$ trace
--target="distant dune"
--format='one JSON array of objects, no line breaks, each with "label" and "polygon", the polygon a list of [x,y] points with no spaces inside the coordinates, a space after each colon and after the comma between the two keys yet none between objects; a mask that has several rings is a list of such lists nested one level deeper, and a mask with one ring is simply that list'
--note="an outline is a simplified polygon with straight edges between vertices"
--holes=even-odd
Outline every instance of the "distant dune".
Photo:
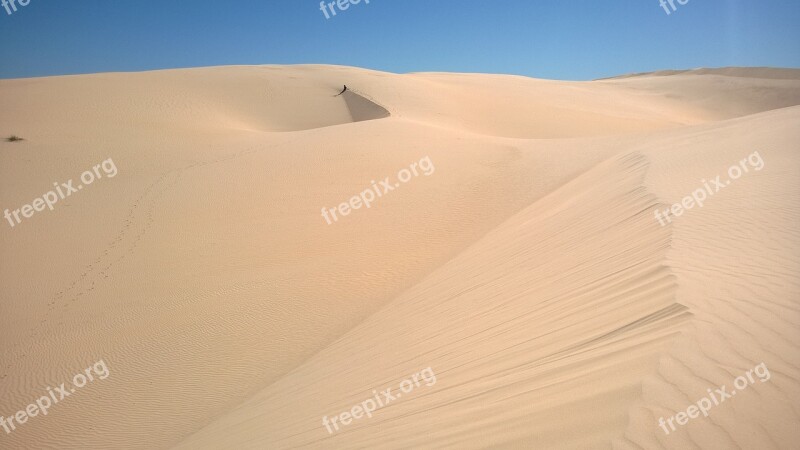
[{"label": "distant dune", "polygon": [[[20,135],[25,141],[0,142],[0,208],[17,208],[111,157],[119,171],[11,228],[5,220],[0,235],[0,415],[11,415],[94,361],[105,359],[111,376],[89,385],[8,435],[0,431],[0,448],[163,449],[404,448],[586,448],[645,449],[728,448],[792,449],[800,439],[800,376],[798,338],[800,323],[800,152],[800,69],[742,68],[666,71],[587,82],[564,82],[503,75],[424,73],[401,75],[340,66],[241,66],[0,80],[0,137]],[[772,375],[668,435],[658,426],[659,417],[671,417],[763,361]],[[430,366],[437,379],[331,435],[322,422]],[[370,205],[328,224],[321,214],[427,156],[436,170],[395,187]],[[655,216],[757,151],[764,162],[662,227]]]},{"label": "distant dune", "polygon": [[664,70],[652,72],[635,73],[607,78],[605,79],[620,79],[636,77],[656,76],[689,75],[717,75],[733,77],[771,79],[800,80],[800,69],[792,69],[761,67],[726,67],[724,68],[701,68],[685,70]]}]

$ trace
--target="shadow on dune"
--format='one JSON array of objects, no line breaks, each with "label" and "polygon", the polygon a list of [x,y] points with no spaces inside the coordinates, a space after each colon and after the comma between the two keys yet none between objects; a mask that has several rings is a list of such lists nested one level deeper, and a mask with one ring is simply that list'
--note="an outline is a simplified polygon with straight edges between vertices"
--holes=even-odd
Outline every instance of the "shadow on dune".
[{"label": "shadow on dune", "polygon": [[390,112],[381,106],[366,98],[360,95],[355,93],[348,89],[342,95],[354,122],[357,122],[385,118],[391,116]]}]

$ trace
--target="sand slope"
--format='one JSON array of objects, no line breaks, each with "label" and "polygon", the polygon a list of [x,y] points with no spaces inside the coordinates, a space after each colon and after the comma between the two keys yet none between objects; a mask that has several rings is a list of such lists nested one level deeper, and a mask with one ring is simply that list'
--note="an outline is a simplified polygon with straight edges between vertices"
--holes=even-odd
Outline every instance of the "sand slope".
[{"label": "sand slope", "polygon": [[[492,75],[426,74],[399,75],[335,66],[227,67],[0,81],[0,135],[20,134],[26,141],[0,144],[0,205],[14,209],[109,157],[120,170],[116,177],[99,181],[47,211],[0,231],[0,363],[0,414],[9,415],[33,401],[44,389],[104,357],[112,374],[0,440],[13,448],[501,448],[790,448],[797,439],[798,213],[798,131],[800,84],[795,70],[778,77],[738,68],[736,75],[688,73],[575,83]],[[762,361],[769,365],[773,378],[667,437],[658,429],[656,417],[684,409],[706,391]],[[438,380],[330,438],[321,423],[322,415],[332,415],[430,365]],[[742,178],[707,204],[661,228],[652,209],[673,203],[758,148],[766,161],[764,170]],[[374,204],[329,226],[319,214],[428,155],[436,171],[406,183]],[[344,83],[353,91],[336,98]]]}]

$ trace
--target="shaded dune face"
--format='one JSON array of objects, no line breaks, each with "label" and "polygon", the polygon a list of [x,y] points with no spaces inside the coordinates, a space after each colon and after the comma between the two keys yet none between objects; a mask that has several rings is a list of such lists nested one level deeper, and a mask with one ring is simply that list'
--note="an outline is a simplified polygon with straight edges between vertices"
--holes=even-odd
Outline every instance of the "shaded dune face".
[{"label": "shaded dune face", "polygon": [[390,112],[381,106],[366,98],[349,90],[344,92],[342,96],[344,99],[354,122],[358,122],[370,120],[374,120],[388,117],[391,115]]},{"label": "shaded dune face", "polygon": [[[266,111],[263,117],[250,117],[246,120],[253,122],[253,127],[266,131],[290,132],[308,130],[390,117],[391,113],[385,108],[350,88],[340,95],[317,95],[325,87],[314,83],[310,80],[289,77],[287,86],[276,86],[271,88],[265,105]],[[246,106],[240,109],[243,117],[247,117],[251,113]],[[303,86],[295,86],[295,83],[305,82]],[[285,105],[292,105],[288,109]],[[274,109],[278,105],[280,109]],[[238,104],[233,106],[239,108]]]}]

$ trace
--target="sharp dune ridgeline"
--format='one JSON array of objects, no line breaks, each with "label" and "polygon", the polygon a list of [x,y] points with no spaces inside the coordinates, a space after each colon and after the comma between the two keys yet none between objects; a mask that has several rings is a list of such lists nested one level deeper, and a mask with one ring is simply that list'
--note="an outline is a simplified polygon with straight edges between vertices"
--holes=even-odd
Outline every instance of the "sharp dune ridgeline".
[{"label": "sharp dune ridgeline", "polygon": [[[102,357],[110,372],[9,434],[0,431],[0,448],[163,449],[405,448],[622,449],[792,449],[800,440],[800,197],[800,69],[737,68],[655,72],[586,82],[552,81],[505,75],[436,73],[395,74],[341,66],[239,66],[0,80],[0,136],[21,136],[25,140],[0,143],[0,207],[14,210],[111,157],[118,172],[11,226],[5,218],[0,238],[0,414],[13,414]],[[437,380],[330,434],[323,422],[430,366]],[[666,435],[658,425],[762,362],[772,375]],[[320,214],[427,156],[436,168],[331,224]],[[662,224],[656,217],[735,165],[750,170]],[[746,166],[755,151],[764,166]]]}]

